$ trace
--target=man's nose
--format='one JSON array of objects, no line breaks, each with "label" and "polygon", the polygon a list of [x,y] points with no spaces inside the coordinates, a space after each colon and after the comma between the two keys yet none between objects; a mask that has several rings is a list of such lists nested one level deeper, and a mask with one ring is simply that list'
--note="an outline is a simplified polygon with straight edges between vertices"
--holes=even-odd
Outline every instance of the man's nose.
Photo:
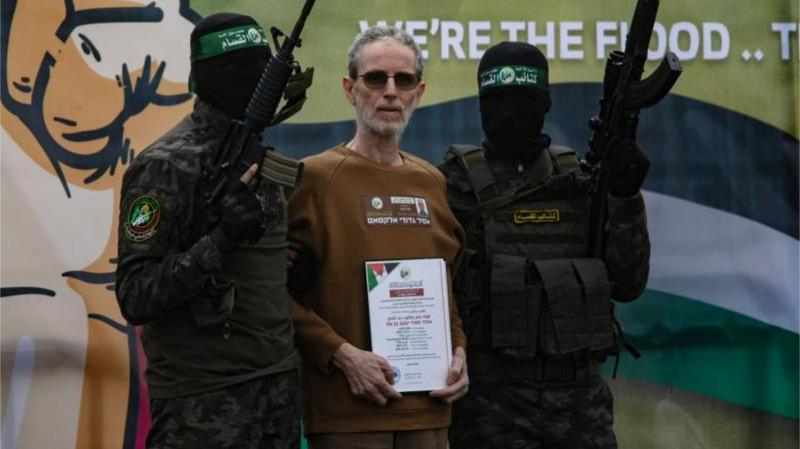
[{"label": "man's nose", "polygon": [[394,77],[391,76],[387,78],[385,87],[384,88],[384,96],[389,97],[397,97],[397,88]]}]

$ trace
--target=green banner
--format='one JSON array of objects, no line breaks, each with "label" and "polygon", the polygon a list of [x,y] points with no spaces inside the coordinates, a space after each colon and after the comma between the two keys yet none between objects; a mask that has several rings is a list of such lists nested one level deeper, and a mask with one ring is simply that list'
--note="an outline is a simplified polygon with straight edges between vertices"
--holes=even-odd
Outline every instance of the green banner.
[{"label": "green banner", "polygon": [[[476,71],[478,60],[489,46],[504,40],[527,41],[541,47],[550,61],[550,84],[602,81],[605,59],[610,51],[623,45],[636,1],[570,2],[550,0],[507,0],[503,2],[461,1],[457,2],[349,0],[345,2],[318,1],[303,33],[304,46],[295,53],[303,63],[315,67],[317,76],[310,93],[313,103],[294,119],[295,123],[324,122],[351,119],[352,111],[341,97],[341,77],[345,74],[346,52],[354,36],[362,29],[380,23],[401,27],[413,35],[422,48],[426,59],[425,80],[429,86],[422,106],[477,95]],[[748,2],[699,2],[691,0],[662,1],[650,46],[649,63],[645,75],[654,69],[667,51],[673,52],[681,59],[685,72],[671,93],[697,99],[751,116],[798,137],[798,3],[785,0],[766,0],[755,4]],[[228,1],[223,3],[204,0],[191,3],[203,15],[223,9],[246,12],[255,16],[264,27],[276,25],[288,32],[302,5],[301,1]]]}]

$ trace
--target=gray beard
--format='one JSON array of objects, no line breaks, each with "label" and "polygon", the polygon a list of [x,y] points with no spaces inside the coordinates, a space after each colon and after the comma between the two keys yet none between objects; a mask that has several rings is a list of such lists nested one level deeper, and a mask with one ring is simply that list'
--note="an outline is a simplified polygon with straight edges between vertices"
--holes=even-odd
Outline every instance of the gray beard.
[{"label": "gray beard", "polygon": [[374,115],[371,115],[367,109],[362,107],[357,107],[359,122],[366,130],[378,136],[386,138],[393,138],[399,142],[408,123],[413,112],[413,105],[404,111],[403,120],[389,122],[381,120]]},{"label": "gray beard", "polygon": [[389,123],[378,120],[372,120],[370,118],[362,121],[364,127],[372,133],[381,137],[389,138],[393,138],[398,141],[399,141],[405,129],[407,122],[397,122]]}]

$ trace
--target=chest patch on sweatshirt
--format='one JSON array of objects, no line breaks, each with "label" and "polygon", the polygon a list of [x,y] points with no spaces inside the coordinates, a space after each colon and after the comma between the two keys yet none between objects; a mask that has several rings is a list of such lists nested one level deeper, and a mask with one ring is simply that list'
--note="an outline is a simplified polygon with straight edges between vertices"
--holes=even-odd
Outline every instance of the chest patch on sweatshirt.
[{"label": "chest patch on sweatshirt", "polygon": [[412,196],[362,196],[362,208],[364,212],[365,221],[368,226],[431,226],[431,219],[428,204],[425,198]]}]

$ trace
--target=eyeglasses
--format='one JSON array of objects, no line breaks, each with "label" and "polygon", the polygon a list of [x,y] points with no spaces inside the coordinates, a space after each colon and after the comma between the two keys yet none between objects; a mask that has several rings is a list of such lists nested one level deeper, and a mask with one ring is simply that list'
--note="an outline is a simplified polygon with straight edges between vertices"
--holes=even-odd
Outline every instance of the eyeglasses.
[{"label": "eyeglasses", "polygon": [[358,76],[363,79],[365,85],[371,89],[383,89],[388,81],[389,78],[394,78],[395,85],[398,89],[405,90],[412,90],[418,86],[420,79],[416,74],[404,72],[400,72],[390,75],[383,71],[370,71]]}]

